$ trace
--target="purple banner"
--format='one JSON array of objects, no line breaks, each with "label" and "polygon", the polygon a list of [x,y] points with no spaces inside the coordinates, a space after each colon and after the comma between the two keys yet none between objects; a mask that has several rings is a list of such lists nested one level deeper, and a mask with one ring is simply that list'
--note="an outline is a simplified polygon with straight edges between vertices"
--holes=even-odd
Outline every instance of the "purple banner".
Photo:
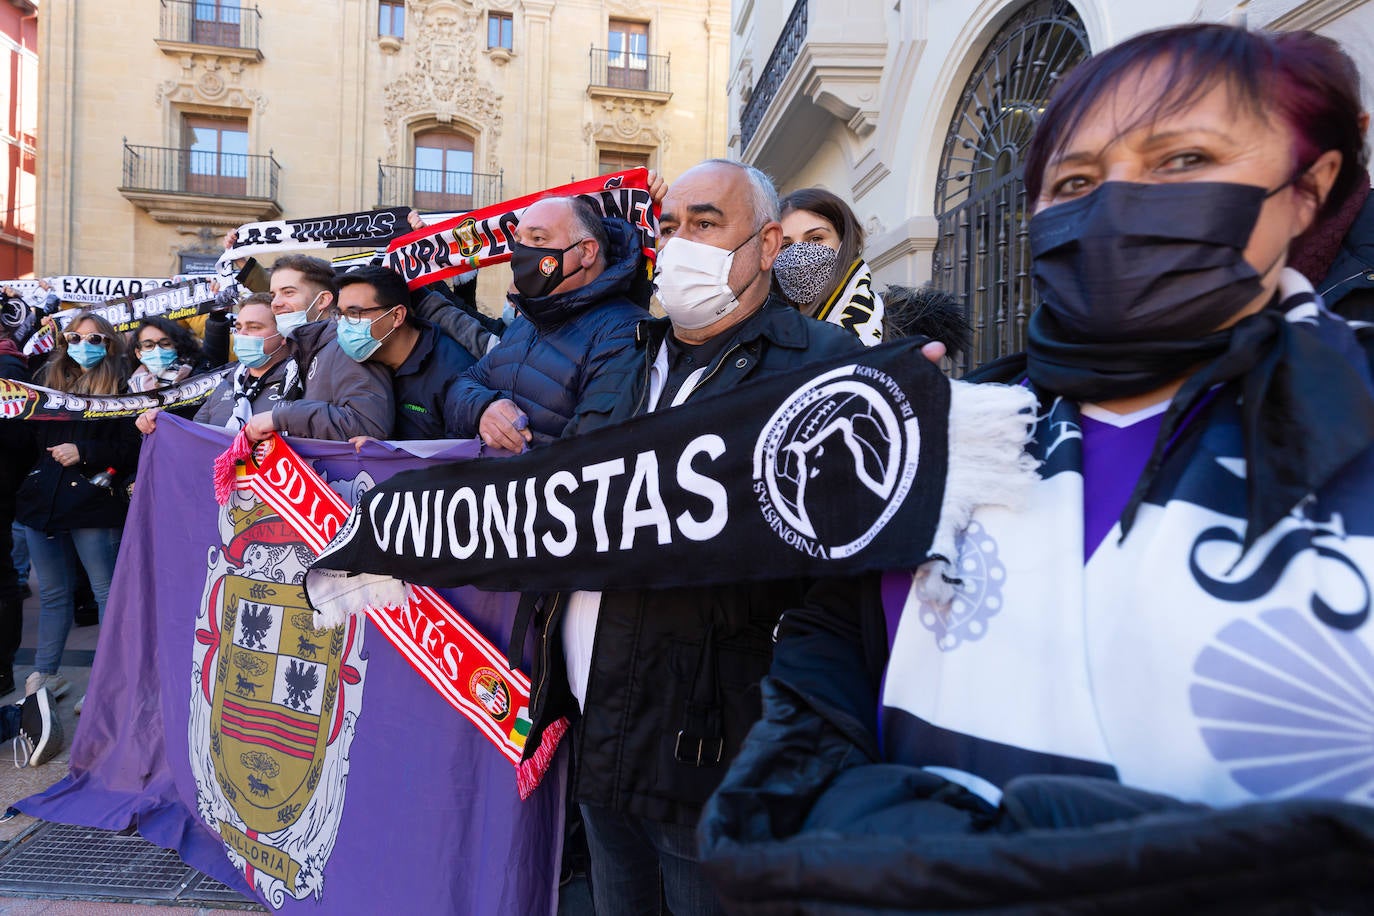
[{"label": "purple banner", "polygon": [[[17,804],[27,814],[50,820],[119,831],[135,822],[144,838],[178,852],[187,863],[277,910],[337,913],[415,912],[552,913],[556,908],[565,770],[561,754],[540,789],[524,804],[517,797],[514,769],[473,726],[453,711],[361,617],[337,629],[316,630],[300,584],[311,555],[281,520],[245,491],[220,508],[213,499],[210,464],[231,441],[223,432],[164,415],[146,442],[83,714],[72,745],[70,775],[47,791]],[[375,483],[432,461],[473,457],[473,443],[463,443],[429,461],[373,443],[357,455],[349,444],[293,439],[292,444],[350,504]],[[453,589],[441,593],[490,639],[502,646],[518,599],[513,595]]]}]

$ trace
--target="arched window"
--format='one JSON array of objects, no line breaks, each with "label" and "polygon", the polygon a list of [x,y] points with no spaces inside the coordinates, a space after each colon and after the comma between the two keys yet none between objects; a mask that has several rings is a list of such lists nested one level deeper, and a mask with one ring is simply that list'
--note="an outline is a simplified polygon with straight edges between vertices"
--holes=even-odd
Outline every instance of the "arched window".
[{"label": "arched window", "polygon": [[452,211],[473,209],[473,167],[474,161],[472,140],[460,134],[441,129],[430,129],[416,134],[414,141],[414,207],[426,211]]},{"label": "arched window", "polygon": [[939,222],[939,236],[934,256],[933,284],[954,294],[965,303],[975,332],[973,351],[963,356],[963,372],[1025,347],[1026,322],[1034,305],[1027,234],[1030,213],[1024,194],[1022,156],[1056,81],[1090,53],[1083,22],[1066,0],[1036,0],[1018,11],[995,35],[974,68],[957,105],[944,143],[933,208]]}]

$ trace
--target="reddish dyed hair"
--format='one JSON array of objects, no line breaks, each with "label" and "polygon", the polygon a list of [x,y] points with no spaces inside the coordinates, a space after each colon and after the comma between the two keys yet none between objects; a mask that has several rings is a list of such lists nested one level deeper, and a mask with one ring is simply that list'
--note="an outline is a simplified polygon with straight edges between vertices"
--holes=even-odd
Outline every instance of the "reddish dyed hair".
[{"label": "reddish dyed hair", "polygon": [[[1217,24],[1192,24],[1143,33],[1089,58],[1063,80],[1040,120],[1025,156],[1025,181],[1029,201],[1039,198],[1047,165],[1063,149],[1096,102],[1148,67],[1162,67],[1166,89],[1154,105],[1142,105],[1138,122],[1123,126],[1123,133],[1155,119],[1185,110],[1218,85],[1226,85],[1234,105],[1267,120],[1277,117],[1292,136],[1294,174],[1306,170],[1324,152],[1335,149],[1343,155],[1340,171],[1318,214],[1318,220],[1338,210],[1364,176],[1368,158],[1359,124],[1361,112],[1358,68],[1335,41],[1308,31],[1269,33]],[[1312,186],[1299,181],[1297,186],[1313,194]]]}]

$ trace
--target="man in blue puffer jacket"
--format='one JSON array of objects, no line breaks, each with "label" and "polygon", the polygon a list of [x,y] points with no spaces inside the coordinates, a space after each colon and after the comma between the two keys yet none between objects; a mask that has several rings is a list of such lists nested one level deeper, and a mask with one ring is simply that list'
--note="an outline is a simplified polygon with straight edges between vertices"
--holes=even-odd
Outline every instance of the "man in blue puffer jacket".
[{"label": "man in blue puffer jacket", "polygon": [[447,433],[464,438],[479,435],[485,444],[516,452],[557,439],[579,409],[587,386],[634,345],[636,323],[648,315],[629,295],[641,263],[637,238],[630,224],[620,219],[603,219],[591,204],[579,198],[549,198],[531,205],[521,216],[511,262],[517,294],[511,298],[521,315],[497,344],[450,389],[444,410]]}]

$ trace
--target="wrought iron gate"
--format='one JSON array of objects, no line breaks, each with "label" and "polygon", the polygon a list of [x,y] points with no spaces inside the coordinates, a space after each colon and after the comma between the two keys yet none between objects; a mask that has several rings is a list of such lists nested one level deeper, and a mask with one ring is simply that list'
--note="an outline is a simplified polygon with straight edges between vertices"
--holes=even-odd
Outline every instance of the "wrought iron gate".
[{"label": "wrought iron gate", "polygon": [[939,223],[939,236],[934,254],[934,284],[961,299],[975,331],[972,351],[961,356],[960,374],[1025,346],[1026,323],[1034,304],[1026,230],[1030,216],[1023,180],[1022,156],[1045,104],[1059,78],[1090,53],[1083,23],[1067,0],[1036,0],[1019,10],[991,40],[966,84],[950,124],[942,154],[933,207]]}]

